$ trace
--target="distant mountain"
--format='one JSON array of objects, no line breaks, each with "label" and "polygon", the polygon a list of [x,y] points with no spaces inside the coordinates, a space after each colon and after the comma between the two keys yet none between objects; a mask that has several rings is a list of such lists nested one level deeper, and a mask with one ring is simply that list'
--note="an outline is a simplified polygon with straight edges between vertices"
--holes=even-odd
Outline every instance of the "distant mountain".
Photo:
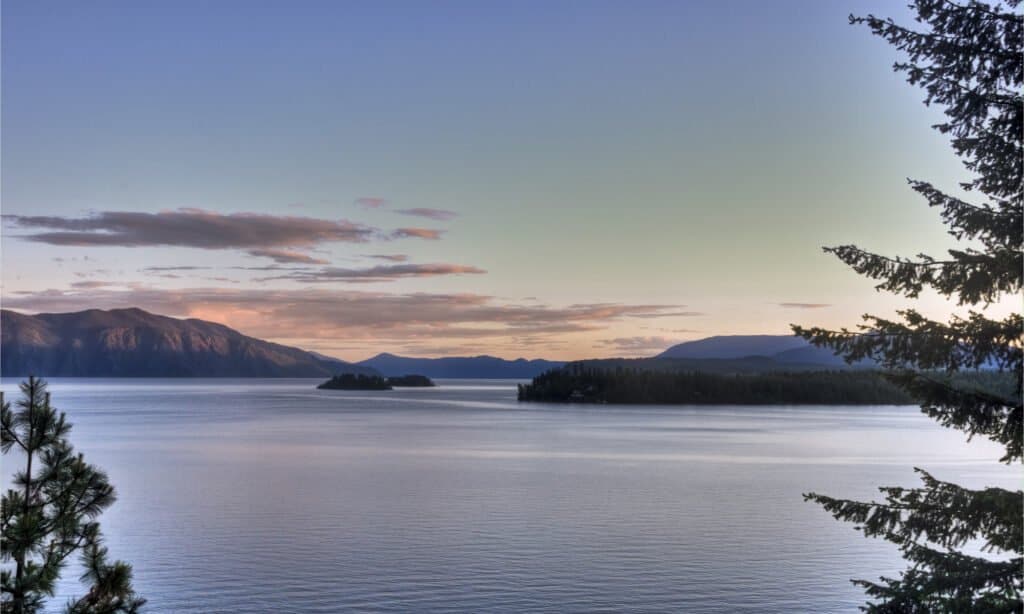
[{"label": "distant mountain", "polygon": [[[760,358],[768,359],[771,365],[778,369],[805,368],[812,367],[838,369],[852,367],[829,349],[817,347],[794,335],[731,335],[729,336],[716,336],[694,341],[681,343],[666,350],[654,358],[661,359],[717,360],[730,360]],[[868,361],[860,361],[854,367],[867,367],[873,364]]]},{"label": "distant mountain", "polygon": [[727,336],[715,336],[699,340],[686,342],[671,347],[657,356],[659,358],[722,359],[742,358],[752,356],[763,356],[770,357],[790,350],[813,347],[802,338],[791,335],[731,335]]},{"label": "distant mountain", "polygon": [[754,374],[786,371],[791,372],[816,371],[838,369],[844,367],[814,362],[783,362],[775,358],[760,356],[747,356],[742,358],[628,358],[590,359],[568,363],[566,369],[572,369],[577,365],[584,369],[614,370],[621,369],[662,372],[699,372],[715,374]]},{"label": "distant mountain", "polygon": [[[816,347],[794,335],[722,335],[675,345],[655,357],[658,358],[690,358],[705,359],[710,358],[721,359],[748,358],[754,356],[763,356],[784,364],[812,364],[834,368],[850,367],[845,360],[829,349]],[[870,362],[862,361],[854,366],[870,366]]]},{"label": "distant mountain", "polygon": [[381,375],[375,370],[358,366],[352,363],[314,351],[306,351],[312,356],[328,364],[329,367],[333,369],[335,374],[342,374],[347,373],[369,375]]},{"label": "distant mountain", "polygon": [[154,314],[138,309],[90,310],[73,313],[26,315],[6,310],[0,311],[0,375],[7,377],[22,377],[32,374],[47,377],[327,377],[343,372],[377,374],[374,370],[302,350],[249,337],[223,325],[196,319],[182,320]]},{"label": "distant mountain", "polygon": [[429,358],[420,358],[404,357],[383,353],[355,364],[360,366],[373,368],[387,376],[399,376],[409,374],[418,374],[433,378],[504,378],[529,379],[545,371],[562,366],[565,362],[542,360],[528,360],[524,359],[508,360],[490,356]]},{"label": "distant mountain", "polygon": [[[809,364],[807,363],[841,368],[850,366],[843,358],[837,355],[831,349],[808,345],[808,346],[791,349],[776,354],[771,357],[775,361],[788,364],[794,363]],[[862,361],[853,365],[856,366],[867,366],[871,364],[869,361]]]}]

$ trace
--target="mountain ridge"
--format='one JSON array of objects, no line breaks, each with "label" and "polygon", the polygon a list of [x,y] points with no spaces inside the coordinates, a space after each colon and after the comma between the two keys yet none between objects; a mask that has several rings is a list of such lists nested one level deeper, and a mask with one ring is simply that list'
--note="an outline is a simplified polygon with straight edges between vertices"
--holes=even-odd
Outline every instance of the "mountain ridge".
[{"label": "mountain ridge", "polygon": [[861,361],[852,365],[829,349],[815,346],[795,335],[719,335],[677,344],[656,355],[653,359],[674,359],[731,360],[761,357],[768,358],[782,366],[795,365],[816,365],[837,369],[872,366],[871,361]]},{"label": "mountain ridge", "polygon": [[[330,356],[251,337],[222,324],[194,318],[180,319],[151,313],[138,308],[106,310],[92,309],[68,313],[43,313],[30,315],[8,310],[0,310],[0,376],[17,377],[32,374],[53,377],[328,377],[348,372],[393,377],[415,374],[435,378],[463,378],[530,379],[544,372],[564,366],[568,361],[518,358],[506,359],[486,354],[430,358],[408,357],[385,351],[359,362],[348,362]],[[798,337],[787,335],[722,335],[680,343],[655,356],[641,359],[610,358],[579,361],[598,366],[622,365],[637,368],[705,370],[713,372],[771,370],[843,369],[851,367],[828,349],[815,347]]]},{"label": "mountain ridge", "polygon": [[7,377],[22,377],[32,374],[48,377],[326,377],[345,371],[375,375],[373,370],[335,359],[324,359],[304,350],[247,336],[224,325],[194,318],[178,319],[151,313],[137,308],[106,310],[92,309],[67,313],[43,313],[31,315],[0,309],[0,375]]},{"label": "mountain ridge", "polygon": [[565,362],[540,359],[530,359],[520,358],[509,360],[487,355],[481,355],[469,357],[450,357],[428,358],[405,357],[385,352],[354,364],[373,368],[390,377],[411,374],[418,374],[433,378],[461,378],[526,379],[534,377],[545,371],[563,366]]}]

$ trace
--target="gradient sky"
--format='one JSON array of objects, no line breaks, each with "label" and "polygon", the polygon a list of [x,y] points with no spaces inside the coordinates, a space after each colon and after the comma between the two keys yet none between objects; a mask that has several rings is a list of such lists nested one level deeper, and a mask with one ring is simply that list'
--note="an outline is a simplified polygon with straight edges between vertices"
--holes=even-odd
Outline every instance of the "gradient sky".
[{"label": "gradient sky", "polygon": [[[729,333],[786,333],[790,324],[854,325],[865,311],[886,314],[909,301],[882,294],[819,247],[850,242],[890,255],[935,254],[952,244],[936,216],[904,183],[908,175],[950,188],[966,176],[943,136],[928,128],[941,117],[891,67],[896,52],[864,28],[847,25],[847,14],[871,12],[911,23],[901,2],[764,2],[360,2],[67,2],[8,0],[2,4],[3,306],[29,312],[136,306],[160,313],[217,320],[251,334],[355,360],[383,351],[416,355],[466,354],[560,358],[651,354],[682,340]],[[927,295],[924,311],[949,311],[943,300]]]}]

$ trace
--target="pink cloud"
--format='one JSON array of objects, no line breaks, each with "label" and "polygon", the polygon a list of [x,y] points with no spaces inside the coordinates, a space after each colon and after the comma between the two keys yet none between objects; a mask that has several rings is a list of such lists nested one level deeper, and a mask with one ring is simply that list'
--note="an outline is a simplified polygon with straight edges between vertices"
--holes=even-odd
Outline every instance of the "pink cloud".
[{"label": "pink cloud", "polygon": [[396,265],[383,265],[360,269],[342,268],[333,267],[321,269],[316,271],[295,271],[285,275],[263,278],[258,281],[277,280],[285,279],[310,283],[337,282],[372,282],[391,281],[403,278],[428,277],[445,275],[484,274],[485,270],[473,266],[450,264],[400,264]]},{"label": "pink cloud", "polygon": [[258,337],[283,341],[338,340],[362,340],[373,344],[421,341],[435,345],[439,339],[477,339],[482,343],[530,345],[553,344],[566,334],[591,333],[640,314],[655,316],[678,309],[678,305],[636,304],[580,304],[567,307],[528,306],[503,303],[490,296],[475,294],[402,293],[368,292],[322,288],[283,289],[250,289],[238,287],[206,287],[175,289],[136,286],[127,289],[83,288],[12,294],[4,297],[4,307],[36,312],[76,311],[87,308],[112,308],[135,307],[173,316],[202,318],[222,323]]},{"label": "pink cloud", "polygon": [[308,247],[327,242],[368,242],[376,232],[373,228],[344,220],[339,221],[295,216],[280,216],[252,213],[223,214],[199,209],[185,208],[155,213],[116,211],[103,211],[84,218],[70,218],[55,216],[33,216],[3,215],[4,221],[17,228],[48,230],[19,236],[26,240],[54,245],[143,247],[148,246],[180,246],[206,249]]},{"label": "pink cloud", "polygon": [[329,261],[316,258],[302,252],[277,249],[256,249],[247,251],[250,255],[269,258],[280,264],[303,264],[320,265],[329,264]]},{"label": "pink cloud", "polygon": [[444,231],[435,229],[420,228],[414,227],[408,227],[406,228],[400,228],[393,231],[390,236],[395,239],[406,238],[418,238],[430,240],[439,240]]},{"label": "pink cloud", "polygon": [[457,213],[449,210],[428,208],[412,208],[410,209],[395,210],[396,213],[404,215],[416,216],[441,221],[449,220],[457,217]]},{"label": "pink cloud", "polygon": [[366,209],[377,209],[384,206],[388,203],[385,199],[377,197],[360,197],[355,200],[355,204]]},{"label": "pink cloud", "polygon": [[673,339],[661,336],[634,336],[632,337],[623,337],[598,341],[600,345],[612,348],[617,351],[632,355],[645,355],[652,352],[660,352],[679,342]]}]

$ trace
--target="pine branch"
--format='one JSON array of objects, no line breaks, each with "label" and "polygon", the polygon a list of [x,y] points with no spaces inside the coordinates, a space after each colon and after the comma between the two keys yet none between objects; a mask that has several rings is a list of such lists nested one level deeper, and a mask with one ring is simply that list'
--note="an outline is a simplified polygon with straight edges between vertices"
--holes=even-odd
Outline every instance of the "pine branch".
[{"label": "pine branch", "polygon": [[995,248],[984,254],[950,250],[951,260],[935,260],[923,254],[919,254],[919,261],[882,256],[868,252],[854,245],[845,245],[836,247],[823,248],[825,252],[833,254],[860,274],[870,278],[882,280],[875,289],[902,294],[915,299],[925,287],[930,287],[945,296],[957,296],[959,304],[993,303],[1004,294],[1018,292],[1024,284],[1024,252],[1015,249]]},{"label": "pine branch", "polygon": [[915,468],[924,483],[924,488],[883,487],[879,489],[885,496],[885,502],[864,502],[834,498],[815,493],[804,494],[805,499],[819,503],[837,519],[855,523],[866,536],[880,537],[897,544],[907,544],[918,541],[923,537],[929,542],[948,548],[957,548],[974,539],[983,539],[988,549],[1019,553],[1023,550],[1021,524],[1013,521],[1024,514],[1024,492],[991,487],[981,490],[969,490],[951,483],[939,481],[920,468]]},{"label": "pine branch", "polygon": [[963,384],[955,385],[948,378],[942,381],[932,374],[913,371],[892,373],[888,377],[920,400],[922,411],[946,427],[964,430],[970,439],[980,434],[1005,446],[1005,454],[999,461],[1006,463],[1021,460],[1024,455],[1024,410],[1022,406],[1020,392],[1021,373],[1017,373],[1014,382],[1016,395],[1013,399],[1004,397],[994,392],[965,388]]},{"label": "pine branch", "polygon": [[958,371],[976,369],[991,363],[1001,370],[1019,372],[1024,361],[1021,345],[1021,331],[1024,326],[1024,319],[1016,313],[1001,321],[989,320],[979,313],[972,312],[967,319],[955,317],[947,324],[927,319],[915,311],[909,309],[898,312],[905,320],[901,323],[867,315],[862,319],[869,324],[860,326],[857,332],[844,329],[805,328],[793,325],[793,331],[815,345],[830,348],[850,363],[862,360],[873,360],[890,370],[905,370],[909,369]]}]

